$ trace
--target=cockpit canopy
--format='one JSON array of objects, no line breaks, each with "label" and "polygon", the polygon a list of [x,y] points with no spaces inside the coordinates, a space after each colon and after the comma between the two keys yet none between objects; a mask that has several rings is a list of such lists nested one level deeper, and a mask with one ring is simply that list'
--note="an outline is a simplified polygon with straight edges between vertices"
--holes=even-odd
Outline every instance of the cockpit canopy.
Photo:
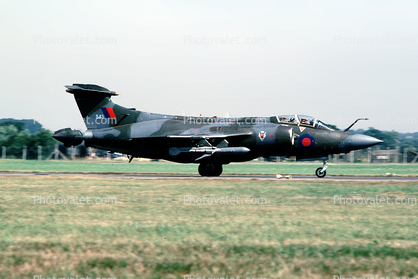
[{"label": "cockpit canopy", "polygon": [[328,126],[323,122],[314,117],[303,115],[279,115],[281,116],[276,116],[277,118],[278,123],[299,125],[309,127],[320,129],[329,130],[333,131],[333,129]]}]

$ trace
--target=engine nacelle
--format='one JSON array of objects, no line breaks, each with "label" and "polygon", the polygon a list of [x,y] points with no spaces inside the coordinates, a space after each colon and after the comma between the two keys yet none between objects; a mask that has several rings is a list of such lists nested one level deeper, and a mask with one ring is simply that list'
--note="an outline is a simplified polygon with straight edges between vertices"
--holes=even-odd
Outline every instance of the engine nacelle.
[{"label": "engine nacelle", "polygon": [[70,128],[65,128],[59,130],[54,133],[53,138],[54,138],[60,141],[64,144],[64,146],[68,147],[80,145],[84,139],[84,136],[82,132],[78,130],[73,130]]}]

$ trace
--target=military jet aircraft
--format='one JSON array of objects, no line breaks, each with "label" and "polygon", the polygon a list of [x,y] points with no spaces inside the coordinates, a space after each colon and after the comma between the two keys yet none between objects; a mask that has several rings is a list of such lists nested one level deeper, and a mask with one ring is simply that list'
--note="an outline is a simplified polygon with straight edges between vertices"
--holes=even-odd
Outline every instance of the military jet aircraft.
[{"label": "military jet aircraft", "polygon": [[84,142],[85,146],[97,148],[127,154],[130,158],[130,162],[135,157],[161,159],[181,163],[194,163],[199,164],[198,171],[201,176],[217,176],[221,175],[224,163],[249,161],[259,157],[284,156],[296,156],[296,160],[323,160],[323,166],[318,168],[315,173],[317,177],[325,177],[326,173],[328,155],[333,154],[347,153],[353,150],[362,149],[381,143],[382,141],[369,136],[357,134],[352,135],[347,132],[360,118],[343,131],[334,130],[323,122],[316,118],[303,115],[283,115],[268,117],[253,117],[231,118],[179,116],[151,113],[121,106],[112,102],[111,97],[118,94],[103,87],[91,84],[74,84],[66,87],[68,93],[73,94],[87,128],[85,132],[69,128],[61,129],[55,132],[53,137],[68,146],[76,146]]}]

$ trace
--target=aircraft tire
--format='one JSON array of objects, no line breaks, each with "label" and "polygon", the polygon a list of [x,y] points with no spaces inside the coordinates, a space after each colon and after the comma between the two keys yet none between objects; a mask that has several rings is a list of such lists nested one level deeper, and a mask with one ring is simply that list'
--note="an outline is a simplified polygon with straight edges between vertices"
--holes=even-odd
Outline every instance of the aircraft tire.
[{"label": "aircraft tire", "polygon": [[211,163],[201,163],[198,168],[198,171],[201,176],[220,176],[223,170],[222,165],[223,164]]},{"label": "aircraft tire", "polygon": [[201,176],[208,176],[207,173],[207,164],[200,164],[198,168],[198,171]]},{"label": "aircraft tire", "polygon": [[324,171],[323,172],[321,167],[320,167],[316,169],[315,173],[318,178],[324,178],[326,175],[326,170]]},{"label": "aircraft tire", "polygon": [[222,173],[223,169],[222,164],[212,164],[214,165],[214,169],[213,176],[220,176]]}]

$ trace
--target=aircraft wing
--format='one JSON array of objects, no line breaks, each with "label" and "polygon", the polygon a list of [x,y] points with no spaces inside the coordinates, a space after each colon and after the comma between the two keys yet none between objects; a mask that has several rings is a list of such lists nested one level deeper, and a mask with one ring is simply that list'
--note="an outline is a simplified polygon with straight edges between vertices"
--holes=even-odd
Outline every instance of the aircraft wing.
[{"label": "aircraft wing", "polygon": [[251,136],[253,132],[236,132],[234,133],[213,133],[203,134],[183,135],[167,135],[167,138],[172,139],[182,139],[197,140],[220,139],[224,139],[232,137],[244,137]]},{"label": "aircraft wing", "polygon": [[218,144],[224,140],[231,142],[235,141],[239,142],[248,137],[252,137],[253,132],[249,131],[244,131],[240,132],[234,131],[235,132],[211,132],[207,133],[185,134],[175,134],[160,135],[162,134],[146,136],[133,137],[129,140],[135,141],[139,143],[144,142],[151,142],[157,145],[168,146],[195,146],[198,142],[205,141],[210,142],[210,144]]},{"label": "aircraft wing", "polygon": [[[194,154],[191,156],[196,156],[195,161],[197,162],[209,158],[215,154],[223,157],[224,158],[229,158],[229,156],[235,156],[244,154],[250,152],[250,149],[246,147],[237,145],[247,138],[251,138],[253,136],[253,132],[249,131],[238,132],[217,132],[197,134],[189,134],[167,135],[164,137],[159,136],[153,137],[153,136],[140,139],[132,139],[133,141],[137,140],[139,144],[142,141],[148,142],[150,141],[157,145],[168,149],[169,154],[174,157],[182,153]],[[232,147],[229,146],[232,142]]]}]

